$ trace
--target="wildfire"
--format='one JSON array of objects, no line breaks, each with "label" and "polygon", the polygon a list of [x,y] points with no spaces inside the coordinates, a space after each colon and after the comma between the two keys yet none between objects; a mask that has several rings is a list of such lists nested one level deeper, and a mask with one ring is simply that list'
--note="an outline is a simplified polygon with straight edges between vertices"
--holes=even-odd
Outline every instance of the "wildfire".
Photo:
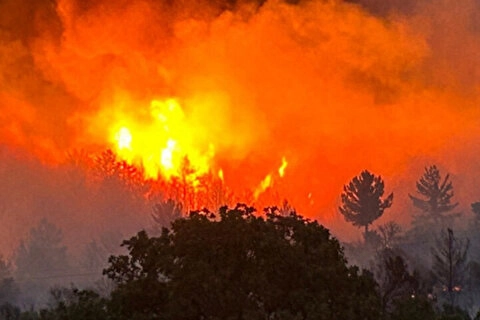
[{"label": "wildfire", "polygon": [[278,172],[280,177],[284,177],[285,171],[286,167],[287,169],[288,163],[289,162],[287,162],[285,157],[282,157],[282,165],[279,167]]},{"label": "wildfire", "polygon": [[261,193],[265,192],[272,184],[272,178],[270,174],[268,174],[261,182],[259,186],[256,189],[254,193],[255,200],[256,199],[257,199]]},{"label": "wildfire", "polygon": [[151,100],[149,116],[141,118],[124,113],[116,115],[116,120],[111,126],[112,136],[111,141],[115,152],[122,161],[142,167],[147,178],[157,179],[160,175],[168,179],[172,177],[182,177],[188,169],[189,179],[194,180],[210,171],[212,159],[215,153],[213,144],[209,144],[202,149],[201,143],[195,140],[195,136],[188,130],[189,124],[179,103],[176,99],[170,98],[165,100]]},{"label": "wildfire", "polygon": [[131,145],[132,137],[129,129],[125,127],[122,127],[118,132],[115,137],[118,147],[120,150],[127,149],[131,149]]},{"label": "wildfire", "polygon": [[[39,1],[12,1],[16,9],[1,17],[0,75],[1,143],[36,156],[45,164],[62,162],[66,153],[78,149],[93,153],[110,150],[120,162],[139,169],[136,176],[165,184],[189,181],[189,187],[210,179],[245,201],[261,197],[260,201],[280,191],[298,209],[312,215],[335,210],[341,186],[363,168],[397,180],[415,167],[442,160],[445,167],[478,169],[480,74],[478,70],[480,41],[472,26],[478,20],[469,5],[460,6],[453,0],[439,6],[430,1],[409,12],[379,16],[350,1],[262,1],[258,7],[252,3],[216,1],[181,1],[171,6],[168,1],[94,1],[85,6],[78,0]],[[173,190],[184,198],[188,192]],[[203,188],[202,192],[211,192],[212,188]]]},{"label": "wildfire", "polygon": [[[254,198],[256,199],[264,192],[269,188],[273,186],[273,181],[272,174],[267,174],[257,187],[254,192]],[[278,176],[279,178],[283,178],[285,174],[285,171],[288,165],[288,163],[285,157],[282,157],[282,163],[280,167],[278,169]]]}]

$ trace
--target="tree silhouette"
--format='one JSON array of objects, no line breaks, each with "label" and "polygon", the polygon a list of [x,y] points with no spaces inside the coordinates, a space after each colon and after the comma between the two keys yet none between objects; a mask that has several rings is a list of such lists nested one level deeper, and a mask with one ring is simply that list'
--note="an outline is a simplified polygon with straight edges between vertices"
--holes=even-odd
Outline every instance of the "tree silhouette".
[{"label": "tree silhouette", "polygon": [[375,272],[375,277],[377,281],[382,303],[382,308],[384,312],[388,312],[392,310],[396,300],[409,298],[418,291],[418,280],[416,275],[408,270],[408,267],[404,259],[397,250],[385,249],[377,252],[377,266]]},{"label": "tree silhouette", "polygon": [[454,194],[453,187],[448,175],[448,173],[442,181],[438,168],[434,165],[426,168],[424,174],[416,184],[417,192],[422,196],[421,198],[409,195],[413,202],[413,205],[421,210],[425,215],[418,217],[414,220],[418,223],[419,221],[432,222],[440,226],[445,227],[447,223],[452,218],[459,215],[452,214],[446,215],[459,204],[450,202]]},{"label": "tree silhouette", "polygon": [[467,255],[469,244],[469,239],[463,240],[455,238],[452,229],[448,229],[446,233],[443,229],[440,237],[437,241],[436,247],[432,248],[433,260],[434,258],[432,270],[437,281],[443,286],[445,291],[449,294],[450,305],[453,305],[455,293],[460,291],[463,283],[463,279],[466,265]]},{"label": "tree silhouette", "polygon": [[149,237],[144,230],[122,244],[128,249],[128,255],[112,256],[109,260],[110,265],[103,273],[116,282],[117,287],[112,293],[110,304],[114,319],[326,319],[379,319],[380,301],[372,275],[360,273],[358,268],[347,266],[340,243],[332,237],[326,228],[293,212],[284,217],[276,208],[268,208],[263,216],[255,215],[253,208],[238,204],[233,210],[223,206],[218,213],[204,211],[191,213],[188,217],[177,219],[157,237]]},{"label": "tree silhouette", "polygon": [[384,183],[380,176],[376,176],[366,170],[357,177],[353,178],[349,184],[344,186],[344,190],[341,196],[342,204],[339,208],[341,214],[345,217],[346,221],[351,222],[355,226],[365,228],[365,235],[368,235],[368,226],[382,215],[385,209],[389,208],[392,204],[393,198],[393,193],[382,199],[384,192]]}]

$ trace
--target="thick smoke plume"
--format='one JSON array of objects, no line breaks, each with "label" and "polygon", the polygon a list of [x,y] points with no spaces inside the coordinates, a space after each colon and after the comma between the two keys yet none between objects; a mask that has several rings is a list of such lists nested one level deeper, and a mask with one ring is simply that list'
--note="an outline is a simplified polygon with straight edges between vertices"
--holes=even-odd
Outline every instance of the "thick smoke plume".
[{"label": "thick smoke plume", "polygon": [[[478,2],[471,0],[416,1],[302,1],[295,3],[273,0],[262,3],[253,1],[104,1],[45,0],[32,2],[0,1],[0,95],[1,143],[24,154],[28,154],[48,166],[60,165],[71,150],[97,151],[113,147],[111,125],[124,116],[146,123],[151,100],[177,98],[187,118],[184,130],[190,147],[206,151],[212,144],[215,149],[212,166],[223,170],[226,183],[236,192],[255,188],[265,175],[278,169],[284,156],[288,161],[285,176],[273,186],[302,213],[332,222],[342,185],[365,168],[385,177],[388,190],[396,191],[397,214],[405,210],[403,203],[424,166],[434,161],[460,181],[457,191],[466,208],[478,195],[472,192],[475,180],[469,176],[478,171],[479,112],[480,52],[480,20]],[[40,167],[4,164],[6,171],[26,170],[30,180],[47,178],[28,173],[41,171]],[[87,212],[75,212],[73,221],[90,220]],[[51,197],[63,193],[52,185]],[[17,195],[24,191],[19,185]]]}]

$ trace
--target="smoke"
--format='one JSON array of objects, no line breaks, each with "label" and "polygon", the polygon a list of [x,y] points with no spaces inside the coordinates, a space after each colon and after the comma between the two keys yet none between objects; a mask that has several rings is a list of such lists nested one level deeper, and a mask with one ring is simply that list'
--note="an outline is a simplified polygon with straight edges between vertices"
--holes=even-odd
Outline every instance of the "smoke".
[{"label": "smoke", "polygon": [[284,177],[274,187],[302,213],[335,224],[337,202],[343,185],[365,168],[385,177],[387,189],[396,193],[392,218],[399,217],[409,207],[402,204],[425,164],[436,163],[462,181],[465,207],[477,196],[470,191],[474,181],[468,176],[478,169],[478,103],[480,27],[476,1],[368,1],[303,1],[292,3],[275,0],[265,2],[245,1],[80,1],[70,0],[23,2],[5,0],[0,3],[0,95],[1,143],[25,150],[47,164],[61,163],[66,152],[77,149],[92,150],[112,148],[110,125],[125,115],[144,122],[152,99],[178,98],[188,119],[185,129],[191,146],[205,150],[212,144],[215,148],[215,165],[223,170],[226,181],[235,192],[254,189],[265,176],[279,167],[284,156],[289,163]]}]

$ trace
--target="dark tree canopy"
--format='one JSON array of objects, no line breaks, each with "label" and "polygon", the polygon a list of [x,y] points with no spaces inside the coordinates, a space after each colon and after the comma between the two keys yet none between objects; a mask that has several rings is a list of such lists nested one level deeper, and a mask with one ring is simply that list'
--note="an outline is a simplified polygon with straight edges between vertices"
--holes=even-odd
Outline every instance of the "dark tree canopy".
[{"label": "dark tree canopy", "polygon": [[452,197],[454,196],[453,187],[448,175],[448,173],[442,181],[439,169],[434,165],[426,168],[424,174],[416,184],[417,191],[422,197],[417,197],[409,195],[413,202],[413,205],[421,210],[424,214],[424,218],[431,222],[438,224],[445,224],[449,218],[453,217],[453,215],[447,215],[447,213],[454,209],[459,203],[452,203]]},{"label": "dark tree canopy", "polygon": [[217,215],[207,211],[191,213],[189,217],[174,220],[171,229],[164,228],[160,237],[149,237],[146,232],[141,232],[124,243],[129,255],[113,256],[109,260],[110,266],[103,272],[118,285],[111,297],[111,309],[117,312],[117,319],[322,319],[378,319],[380,310],[380,299],[375,290],[375,283],[371,275],[360,273],[357,267],[348,267],[343,252],[338,241],[332,237],[326,228],[293,212],[287,216],[280,214],[276,208],[267,209],[264,216],[254,215],[254,209],[243,205],[238,205],[233,209],[222,207]]},{"label": "dark tree canopy", "polygon": [[349,184],[344,186],[344,190],[341,196],[342,204],[339,208],[341,214],[345,217],[346,221],[351,222],[354,226],[363,227],[365,228],[365,234],[368,234],[368,226],[382,215],[385,209],[389,208],[392,204],[393,198],[393,193],[392,193],[383,199],[384,189],[384,182],[380,176],[376,176],[366,170],[353,179]]},{"label": "dark tree canopy", "polygon": [[384,312],[391,311],[397,301],[404,299],[409,298],[418,292],[418,281],[415,274],[409,272],[408,267],[403,257],[394,250],[390,249],[384,249],[377,254],[377,269],[375,273],[382,302],[382,307]]}]

